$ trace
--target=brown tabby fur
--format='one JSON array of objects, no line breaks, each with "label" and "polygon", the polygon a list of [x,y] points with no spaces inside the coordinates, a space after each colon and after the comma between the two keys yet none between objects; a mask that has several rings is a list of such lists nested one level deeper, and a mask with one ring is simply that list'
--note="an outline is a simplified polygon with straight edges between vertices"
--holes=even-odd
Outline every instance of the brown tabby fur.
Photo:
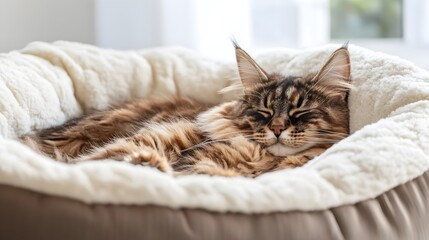
[{"label": "brown tabby fur", "polygon": [[349,54],[346,45],[335,51],[317,74],[301,77],[287,77],[277,74],[268,74],[243,50],[235,44],[238,68],[244,92],[240,99],[212,107],[184,98],[177,98],[169,100],[137,100],[115,108],[97,112],[69,122],[61,126],[41,131],[35,135],[22,136],[22,141],[43,153],[60,161],[75,162],[94,160],[111,159],[155,167],[164,172],[175,175],[186,174],[200,174],[254,177],[266,172],[280,169],[301,166],[349,134],[348,120],[349,116],[347,101],[349,88],[350,74]]}]

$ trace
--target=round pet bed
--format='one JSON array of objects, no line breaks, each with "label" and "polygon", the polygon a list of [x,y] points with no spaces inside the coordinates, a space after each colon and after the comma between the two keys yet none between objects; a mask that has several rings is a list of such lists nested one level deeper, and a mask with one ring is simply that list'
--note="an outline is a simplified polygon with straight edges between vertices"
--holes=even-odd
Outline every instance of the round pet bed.
[{"label": "round pet bed", "polygon": [[[349,47],[351,57],[353,89],[349,98],[351,136],[336,144],[320,156],[302,167],[269,173],[256,178],[230,178],[199,175],[172,177],[151,168],[112,161],[86,162],[74,165],[56,162],[33,151],[15,139],[22,134],[56,125],[88,112],[139,97],[166,97],[176,95],[187,96],[208,103],[220,103],[237,97],[234,93],[218,94],[220,90],[235,83],[230,80],[237,76],[233,59],[218,62],[204,58],[189,50],[178,48],[166,48],[137,51],[114,51],[77,43],[65,42],[46,43],[36,42],[21,50],[0,55],[0,239],[341,239],[428,239],[429,233],[429,73],[402,59],[370,51],[353,45]],[[267,51],[254,57],[268,72],[279,72],[289,75],[302,75],[315,72],[337,46],[330,45],[302,51],[286,49]]]}]

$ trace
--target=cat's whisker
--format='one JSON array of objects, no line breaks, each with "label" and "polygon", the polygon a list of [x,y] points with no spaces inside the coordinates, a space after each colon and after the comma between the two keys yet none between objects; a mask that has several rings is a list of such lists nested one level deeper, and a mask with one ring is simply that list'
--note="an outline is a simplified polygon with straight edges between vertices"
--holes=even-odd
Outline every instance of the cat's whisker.
[{"label": "cat's whisker", "polygon": [[311,140],[311,141],[315,140],[328,141],[340,141],[345,138],[323,138],[311,137],[307,137],[307,140]]},{"label": "cat's whisker", "polygon": [[188,148],[182,150],[179,152],[186,152],[193,149],[203,147],[206,145],[207,145],[218,142],[224,142],[228,140],[212,140],[214,141],[204,142],[200,143],[192,146]]},{"label": "cat's whisker", "polygon": [[230,141],[234,139],[234,138],[241,137],[245,138],[249,140],[260,141],[265,141],[268,139],[264,137],[256,137],[252,134],[248,135],[240,135],[232,138],[222,139],[214,140],[210,142],[207,143],[220,142]]},{"label": "cat's whisker", "polygon": [[337,134],[333,133],[327,134],[311,133],[309,133],[307,134],[311,137],[315,137],[330,138],[341,138],[341,139],[346,137],[349,135],[341,134]]},{"label": "cat's whisker", "polygon": [[337,138],[339,139],[331,138],[315,137],[306,137],[307,140],[319,140],[326,141],[324,140],[329,141],[327,140],[332,141],[338,141],[343,139]]},{"label": "cat's whisker", "polygon": [[[194,148],[198,148],[203,146],[215,143],[231,141],[233,139],[231,138],[226,138],[228,139],[223,139],[207,140],[193,146],[186,149],[180,150],[183,152],[188,151]],[[253,136],[251,135],[238,135],[245,138],[247,138]],[[243,133],[241,132],[237,132],[237,134]]]},{"label": "cat's whisker", "polygon": [[306,134],[312,135],[323,136],[321,137],[326,136],[328,136],[326,137],[332,136],[347,137],[348,135],[349,134],[337,133],[328,133],[312,132],[306,132]]},{"label": "cat's whisker", "polygon": [[342,139],[331,139],[315,138],[307,138],[306,141],[312,142],[327,143],[335,143],[340,141]]},{"label": "cat's whisker", "polygon": [[331,133],[333,134],[312,134],[310,135],[320,137],[333,138],[345,138],[349,136],[347,135],[339,134],[335,134]]},{"label": "cat's whisker", "polygon": [[338,142],[339,141],[319,141],[313,140],[315,141],[299,141],[299,143],[303,145],[306,144],[314,145],[325,144],[334,144]]},{"label": "cat's whisker", "polygon": [[317,129],[309,129],[305,131],[306,133],[310,132],[311,133],[328,134],[332,133],[337,134],[341,134],[348,135],[347,133],[335,131],[333,130]]}]

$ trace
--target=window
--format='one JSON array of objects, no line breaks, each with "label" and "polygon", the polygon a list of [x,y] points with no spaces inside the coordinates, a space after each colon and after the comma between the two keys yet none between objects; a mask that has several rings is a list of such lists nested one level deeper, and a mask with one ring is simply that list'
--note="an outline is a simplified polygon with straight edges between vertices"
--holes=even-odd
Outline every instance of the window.
[{"label": "window", "polygon": [[336,39],[377,38],[403,38],[403,25],[402,0],[397,0],[330,0],[330,23],[331,29],[330,34],[332,39]]}]

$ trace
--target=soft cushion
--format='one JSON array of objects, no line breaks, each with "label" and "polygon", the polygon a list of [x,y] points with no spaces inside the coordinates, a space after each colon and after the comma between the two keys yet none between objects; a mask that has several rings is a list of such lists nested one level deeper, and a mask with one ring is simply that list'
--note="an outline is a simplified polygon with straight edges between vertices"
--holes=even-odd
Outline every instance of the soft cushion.
[{"label": "soft cushion", "polygon": [[[65,121],[96,109],[102,109],[138,97],[164,97],[180,95],[211,103],[223,102],[237,97],[235,93],[217,94],[221,89],[234,83],[237,75],[234,59],[225,59],[224,63],[207,59],[192,51],[180,48],[165,48],[136,51],[115,51],[77,43],[65,42],[46,43],[36,42],[21,50],[0,55],[0,158],[0,183],[11,185],[49,194],[68,197],[91,203],[152,204],[176,208],[180,207],[201,208],[216,211],[227,211],[253,213],[294,210],[315,210],[354,203],[376,197],[394,187],[419,176],[429,169],[429,73],[404,60],[351,45],[349,49],[351,57],[353,89],[349,99],[351,130],[353,134],[335,145],[303,167],[264,174],[256,179],[213,177],[202,175],[186,176],[174,178],[151,168],[112,161],[85,162],[74,166],[60,163],[36,153],[16,140],[17,136],[36,130],[61,124]],[[269,72],[275,71],[290,75],[301,75],[315,72],[338,46],[329,45],[303,51],[280,49],[265,52],[256,56],[256,61]]]}]

